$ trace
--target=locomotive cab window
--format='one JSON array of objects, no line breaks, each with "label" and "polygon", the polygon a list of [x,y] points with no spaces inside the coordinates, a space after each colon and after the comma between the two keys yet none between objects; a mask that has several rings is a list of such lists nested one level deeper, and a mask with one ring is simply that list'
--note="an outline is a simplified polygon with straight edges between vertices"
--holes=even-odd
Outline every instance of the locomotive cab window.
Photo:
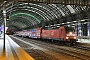
[{"label": "locomotive cab window", "polygon": [[65,28],[66,32],[75,32],[74,28],[72,27],[67,27]]}]

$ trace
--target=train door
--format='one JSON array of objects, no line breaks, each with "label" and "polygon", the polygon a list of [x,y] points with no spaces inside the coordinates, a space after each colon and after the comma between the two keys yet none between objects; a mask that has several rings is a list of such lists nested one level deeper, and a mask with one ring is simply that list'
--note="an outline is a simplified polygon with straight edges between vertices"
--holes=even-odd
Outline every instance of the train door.
[{"label": "train door", "polygon": [[60,39],[62,40],[66,40],[65,37],[66,37],[65,28],[63,27],[61,27],[59,28],[60,32]]}]

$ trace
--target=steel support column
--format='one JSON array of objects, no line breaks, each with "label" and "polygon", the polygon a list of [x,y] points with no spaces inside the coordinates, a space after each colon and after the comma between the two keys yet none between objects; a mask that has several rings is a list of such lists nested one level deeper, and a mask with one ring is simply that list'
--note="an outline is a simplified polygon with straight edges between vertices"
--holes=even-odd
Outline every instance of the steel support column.
[{"label": "steel support column", "polygon": [[4,3],[3,7],[3,11],[4,21],[4,49],[5,47],[5,38],[6,28],[5,30],[6,24],[6,5]]}]

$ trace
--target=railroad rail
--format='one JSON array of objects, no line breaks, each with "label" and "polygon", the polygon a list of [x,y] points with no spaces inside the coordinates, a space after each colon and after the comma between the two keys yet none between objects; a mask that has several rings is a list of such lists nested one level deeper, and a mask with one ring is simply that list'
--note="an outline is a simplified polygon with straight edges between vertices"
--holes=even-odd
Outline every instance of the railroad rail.
[{"label": "railroad rail", "polygon": [[36,60],[44,60],[42,59],[47,60],[56,60],[58,59],[53,56],[48,54],[47,54],[44,52],[40,50],[39,49],[32,46],[31,47],[32,43],[30,46],[30,44],[26,42],[22,42],[19,40],[14,39],[16,38],[11,38],[17,43],[29,54]]},{"label": "railroad rail", "polygon": [[[56,45],[52,45],[52,44],[39,41],[38,43],[38,41],[25,38],[20,38],[21,40],[19,41],[22,41],[24,43],[30,44],[28,43],[36,44],[38,46],[42,47],[46,49],[51,50],[57,53],[61,53],[66,54],[73,57],[83,60],[89,60],[90,58],[89,59],[90,55],[90,52],[86,52],[86,49],[85,51],[81,49],[76,49],[71,47],[59,46],[57,47]],[[13,38],[14,38],[14,37],[13,36]]]}]

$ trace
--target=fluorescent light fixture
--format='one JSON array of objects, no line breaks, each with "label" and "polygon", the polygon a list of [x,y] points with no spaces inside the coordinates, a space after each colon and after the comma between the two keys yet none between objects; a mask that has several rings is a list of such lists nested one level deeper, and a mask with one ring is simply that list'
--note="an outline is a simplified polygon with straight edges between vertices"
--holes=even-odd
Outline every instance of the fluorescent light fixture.
[{"label": "fluorescent light fixture", "polygon": [[6,11],[3,11],[3,13],[6,13]]},{"label": "fluorescent light fixture", "polygon": [[59,25],[61,24],[56,24]]},{"label": "fluorescent light fixture", "polygon": [[74,21],[72,22],[76,22],[78,21]]},{"label": "fluorescent light fixture", "polygon": [[4,3],[6,2],[5,0]]},{"label": "fluorescent light fixture", "polygon": [[29,3],[25,3],[23,4],[27,4]]},{"label": "fluorescent light fixture", "polygon": [[50,26],[54,26],[56,25],[52,25]]},{"label": "fluorescent light fixture", "polygon": [[44,26],[47,27],[49,26]]},{"label": "fluorescent light fixture", "polygon": [[51,28],[55,28],[57,27],[53,27]]},{"label": "fluorescent light fixture", "polygon": [[66,23],[61,23],[64,24]]},{"label": "fluorescent light fixture", "polygon": [[87,22],[84,22],[84,24],[87,24]]},{"label": "fluorescent light fixture", "polygon": [[71,26],[74,27],[76,26]]},{"label": "fluorescent light fixture", "polygon": [[71,22],[66,22],[69,23]]},{"label": "fluorescent light fixture", "polygon": [[23,10],[27,10],[29,9],[25,9]]},{"label": "fluorescent light fixture", "polygon": [[2,14],[5,16],[7,14]]},{"label": "fluorescent light fixture", "polygon": [[59,27],[61,26],[56,26]]},{"label": "fluorescent light fixture", "polygon": [[18,4],[21,5],[25,5],[23,4]]},{"label": "fluorescent light fixture", "polygon": [[54,24],[53,26],[55,26]]},{"label": "fluorescent light fixture", "polygon": [[76,24],[71,24],[74,25]]},{"label": "fluorescent light fixture", "polygon": [[8,17],[7,20],[9,20]]},{"label": "fluorescent light fixture", "polygon": [[82,32],[82,30],[79,30],[79,32]]},{"label": "fluorescent light fixture", "polygon": [[82,20],[80,21],[84,21],[86,20]]},{"label": "fluorescent light fixture", "polygon": [[52,24],[51,26],[53,26]]}]

